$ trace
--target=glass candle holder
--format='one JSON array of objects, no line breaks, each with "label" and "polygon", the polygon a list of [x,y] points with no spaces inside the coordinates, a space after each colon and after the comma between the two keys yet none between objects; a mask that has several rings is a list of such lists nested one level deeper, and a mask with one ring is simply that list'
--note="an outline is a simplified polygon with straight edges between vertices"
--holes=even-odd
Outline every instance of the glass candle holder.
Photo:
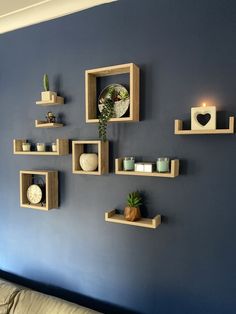
[{"label": "glass candle holder", "polygon": [[45,150],[45,143],[37,143],[36,148],[37,146],[37,151],[42,152],[46,151]]},{"label": "glass candle holder", "polygon": [[170,163],[170,159],[165,157],[161,157],[163,158],[158,158],[156,164],[157,172],[168,172],[170,171],[169,167]]},{"label": "glass candle holder", "polygon": [[134,161],[135,163],[134,157],[125,157],[123,161],[123,170],[126,171],[133,171],[134,169]]}]

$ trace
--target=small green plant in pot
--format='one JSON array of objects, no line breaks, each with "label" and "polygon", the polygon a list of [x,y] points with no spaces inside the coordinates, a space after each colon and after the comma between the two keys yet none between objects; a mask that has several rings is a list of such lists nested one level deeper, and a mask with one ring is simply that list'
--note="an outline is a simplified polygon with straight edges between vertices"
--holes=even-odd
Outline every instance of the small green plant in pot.
[{"label": "small green plant in pot", "polygon": [[54,96],[55,98],[57,94],[58,93],[50,91],[49,88],[49,81],[48,74],[44,74],[43,77],[43,86],[44,90],[45,91],[41,92],[41,100],[44,101],[52,101]]},{"label": "small green plant in pot", "polygon": [[142,204],[142,198],[139,192],[137,191],[135,192],[129,193],[127,200],[127,206],[125,207],[124,214],[124,218],[129,221],[136,221],[140,219],[141,218],[140,207]]},{"label": "small green plant in pot", "polygon": [[109,120],[113,117],[114,113],[114,95],[115,91],[114,87],[111,87],[108,92],[107,98],[103,100],[103,107],[101,112],[98,118],[99,118],[99,127],[98,125],[99,137],[100,139],[105,142],[107,139],[107,125]]}]

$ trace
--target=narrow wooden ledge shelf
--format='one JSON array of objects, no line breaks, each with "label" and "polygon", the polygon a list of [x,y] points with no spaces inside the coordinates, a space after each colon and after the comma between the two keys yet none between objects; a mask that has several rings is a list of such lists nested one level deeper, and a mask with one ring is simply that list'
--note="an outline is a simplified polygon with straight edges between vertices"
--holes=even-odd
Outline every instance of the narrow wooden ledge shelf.
[{"label": "narrow wooden ledge shelf", "polygon": [[167,173],[153,172],[149,173],[149,172],[128,171],[124,171],[123,168],[123,158],[117,158],[119,159],[115,159],[115,174],[120,175],[140,176],[159,177],[170,178],[174,178],[178,176],[179,176],[179,160],[177,159],[171,160],[171,172]]},{"label": "narrow wooden ledge shelf", "polygon": [[229,128],[227,129],[206,130],[183,130],[183,121],[181,120],[175,120],[175,135],[184,135],[209,134],[233,134],[234,132],[234,120],[235,118],[233,116],[229,118]]},{"label": "narrow wooden ledge shelf", "polygon": [[38,128],[57,128],[65,126],[61,123],[50,123],[43,121],[39,120],[35,120],[35,127]]},{"label": "narrow wooden ledge shelf", "polygon": [[85,72],[85,91],[86,113],[86,123],[98,123],[98,117],[97,88],[97,77],[112,76],[122,74],[129,74],[129,87],[130,101],[129,112],[128,116],[117,118],[111,118],[108,122],[135,122],[139,121],[139,111],[140,77],[140,71],[138,66],[133,63],[124,64],[111,66],[87,70]]},{"label": "narrow wooden ledge shelf", "polygon": [[48,106],[63,105],[64,103],[64,98],[59,96],[54,96],[53,94],[52,98],[53,99],[49,101],[45,101],[39,100],[41,101],[36,101],[36,104],[42,106]]},{"label": "narrow wooden ledge shelf", "polygon": [[120,214],[117,214],[115,209],[104,213],[106,214],[105,215],[105,221],[115,223],[124,224],[141,227],[153,229],[156,229],[161,223],[161,215],[158,215],[156,216],[152,219],[145,218],[141,218],[140,220],[132,222],[130,221],[125,220],[124,216]]},{"label": "narrow wooden ledge shelf", "polygon": [[27,142],[27,140],[25,139],[14,139],[13,142],[13,154],[20,155],[39,155],[43,156],[48,155],[57,156],[68,155],[69,153],[69,140],[67,139],[56,139],[57,150],[56,152],[50,151],[38,152],[40,151],[23,151],[22,148],[22,144]]}]

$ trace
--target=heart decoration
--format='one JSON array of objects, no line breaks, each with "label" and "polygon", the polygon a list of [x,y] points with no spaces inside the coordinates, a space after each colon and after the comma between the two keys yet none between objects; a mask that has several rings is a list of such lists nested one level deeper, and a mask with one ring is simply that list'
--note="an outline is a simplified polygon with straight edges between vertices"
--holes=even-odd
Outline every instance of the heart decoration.
[{"label": "heart decoration", "polygon": [[201,126],[206,126],[210,120],[211,118],[211,114],[207,113],[205,114],[198,114],[197,113],[196,118],[199,124],[203,125]]}]

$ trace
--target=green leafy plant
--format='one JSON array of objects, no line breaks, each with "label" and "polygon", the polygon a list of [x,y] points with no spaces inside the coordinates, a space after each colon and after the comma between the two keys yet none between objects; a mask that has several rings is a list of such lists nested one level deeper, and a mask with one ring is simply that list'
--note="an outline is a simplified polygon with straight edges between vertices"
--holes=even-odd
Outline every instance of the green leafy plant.
[{"label": "green leafy plant", "polygon": [[120,90],[119,95],[118,96],[120,100],[124,101],[129,98],[129,94],[127,90]]},{"label": "green leafy plant", "polygon": [[107,125],[109,120],[113,117],[114,113],[114,102],[113,98],[114,98],[115,91],[114,87],[110,87],[110,89],[109,89],[105,99],[103,101],[103,108],[98,118],[99,118],[99,127],[98,125],[99,137],[100,139],[105,142],[107,139]]},{"label": "green leafy plant", "polygon": [[136,207],[136,208],[142,205],[142,198],[139,192],[137,191],[135,192],[129,193],[127,200],[127,203],[129,207]]},{"label": "green leafy plant", "polygon": [[47,74],[44,74],[43,79],[43,83],[44,91],[49,91],[49,79]]}]

